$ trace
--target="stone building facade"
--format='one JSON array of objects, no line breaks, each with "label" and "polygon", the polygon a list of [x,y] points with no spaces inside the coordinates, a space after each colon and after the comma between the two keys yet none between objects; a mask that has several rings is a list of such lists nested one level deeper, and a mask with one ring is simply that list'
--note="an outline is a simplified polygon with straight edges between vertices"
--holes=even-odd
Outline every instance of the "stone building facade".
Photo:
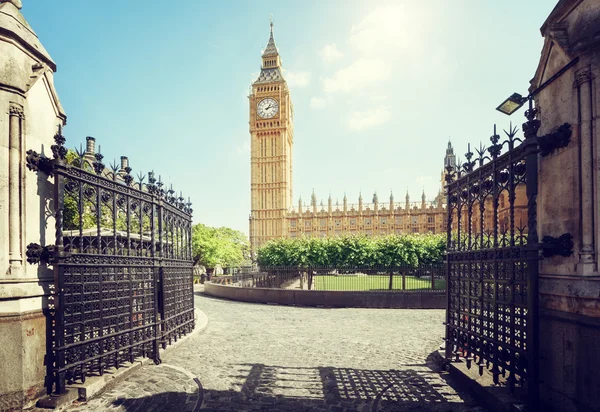
[{"label": "stone building facade", "polygon": [[539,356],[540,394],[543,404],[542,411],[600,411],[600,356],[595,348],[600,339],[600,275],[598,264],[600,253],[600,96],[599,88],[600,70],[600,0],[560,0],[541,28],[544,43],[537,69],[531,83],[530,91],[535,90],[569,63],[576,63],[534,97],[541,125],[538,137],[554,132],[565,123],[569,123],[573,131],[569,145],[539,160],[538,206],[537,211],[539,238],[571,233],[574,243],[573,254],[568,257],[557,256],[543,259],[539,264],[540,340]]},{"label": "stone building facade", "polygon": [[21,0],[0,0],[0,53],[2,63],[0,70],[0,334],[2,340],[0,354],[0,410],[19,410],[31,404],[36,397],[45,393],[46,320],[44,313],[54,274],[48,267],[27,265],[26,246],[31,243],[45,244],[54,242],[54,226],[51,199],[53,191],[52,178],[41,178],[27,171],[25,164],[26,152],[30,148],[51,157],[51,146],[58,127],[65,124],[66,117],[55,90],[53,80],[56,65],[20,12]]},{"label": "stone building facade", "polygon": [[[379,235],[390,233],[439,233],[445,230],[445,210],[442,189],[434,201],[427,201],[424,192],[419,202],[411,202],[408,193],[404,202],[395,202],[392,194],[388,200],[380,202],[376,193],[370,203],[364,203],[361,194],[357,203],[349,203],[345,194],[342,204],[333,202],[330,195],[326,206],[318,203],[314,192],[311,198],[310,205],[305,205],[300,198],[296,209],[292,203],[292,180],[294,124],[293,106],[288,86],[284,78],[280,55],[275,43],[272,24],[267,46],[262,55],[261,73],[252,85],[249,97],[249,109],[251,144],[251,209],[249,221],[250,239],[254,256],[260,246],[271,239],[286,237],[322,237],[354,234]],[[456,164],[456,158],[449,143],[445,163]]]},{"label": "stone building facade", "polygon": [[310,237],[325,237],[360,234],[372,236],[391,234],[441,233],[445,231],[445,209],[440,195],[435,202],[427,202],[424,192],[421,197],[421,202],[411,202],[408,193],[404,203],[395,202],[392,194],[388,200],[380,203],[376,192],[373,196],[372,202],[364,203],[361,195],[356,204],[349,204],[345,195],[341,206],[338,202],[334,205],[330,195],[326,206],[321,202],[318,206],[316,195],[312,193],[310,206],[303,205],[300,198],[297,208],[291,208],[286,215],[288,232],[285,236],[293,238],[305,236]]}]

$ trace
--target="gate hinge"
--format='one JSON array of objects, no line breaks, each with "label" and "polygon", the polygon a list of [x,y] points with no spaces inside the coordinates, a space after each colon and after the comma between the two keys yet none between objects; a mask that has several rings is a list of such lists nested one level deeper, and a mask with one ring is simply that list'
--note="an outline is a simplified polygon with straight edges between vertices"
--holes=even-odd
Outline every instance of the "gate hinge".
[{"label": "gate hinge", "polygon": [[38,264],[43,261],[46,264],[50,263],[51,257],[54,251],[54,245],[42,246],[36,243],[30,243],[27,247],[26,255],[27,257],[27,262],[30,264]]},{"label": "gate hinge", "polygon": [[36,172],[40,171],[52,177],[53,173],[57,164],[60,164],[65,162],[68,150],[64,145],[66,140],[62,134],[62,125],[58,125],[58,131],[54,137],[55,144],[50,147],[53,154],[53,158],[46,157],[32,150],[28,150],[26,153],[26,165],[29,170]]},{"label": "gate hinge", "polygon": [[54,169],[54,160],[43,156],[32,150],[28,150],[26,153],[26,165],[29,170],[36,172],[40,171],[50,176],[51,176]]},{"label": "gate hinge", "polygon": [[572,132],[570,123],[565,123],[559,127],[555,132],[539,137],[538,140],[540,151],[541,156],[544,157],[550,154],[555,150],[560,148],[565,147],[569,144],[571,138]]},{"label": "gate hinge", "polygon": [[574,242],[572,241],[573,237],[570,233],[565,233],[557,238],[550,236],[544,236],[541,243],[542,253],[544,257],[552,257],[558,255],[565,257],[571,256],[573,253]]}]

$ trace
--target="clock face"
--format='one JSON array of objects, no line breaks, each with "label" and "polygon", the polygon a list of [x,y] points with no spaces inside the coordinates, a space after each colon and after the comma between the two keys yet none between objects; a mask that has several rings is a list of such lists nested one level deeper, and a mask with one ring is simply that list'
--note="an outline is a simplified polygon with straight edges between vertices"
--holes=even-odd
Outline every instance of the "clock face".
[{"label": "clock face", "polygon": [[261,118],[266,119],[274,117],[277,113],[279,109],[279,106],[277,101],[271,98],[266,98],[259,102],[257,106],[257,113]]}]

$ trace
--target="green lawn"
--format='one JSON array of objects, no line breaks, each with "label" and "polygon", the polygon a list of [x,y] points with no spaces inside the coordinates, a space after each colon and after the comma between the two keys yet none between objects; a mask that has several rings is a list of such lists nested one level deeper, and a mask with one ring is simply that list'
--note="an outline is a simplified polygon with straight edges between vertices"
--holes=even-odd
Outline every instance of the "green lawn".
[{"label": "green lawn", "polygon": [[[389,290],[389,276],[383,275],[319,275],[313,277],[313,290],[347,291]],[[412,276],[405,276],[405,290],[431,290],[431,279],[423,277],[419,278]],[[392,290],[402,290],[402,280],[401,276],[393,276]],[[435,290],[445,290],[445,279],[435,279]]]}]

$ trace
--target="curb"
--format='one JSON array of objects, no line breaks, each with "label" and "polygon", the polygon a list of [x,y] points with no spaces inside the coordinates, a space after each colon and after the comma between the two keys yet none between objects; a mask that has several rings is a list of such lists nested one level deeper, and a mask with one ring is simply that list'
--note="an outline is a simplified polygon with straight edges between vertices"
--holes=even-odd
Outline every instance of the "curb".
[{"label": "curb", "polygon": [[473,366],[469,369],[463,361],[455,362],[447,362],[442,349],[434,352],[430,355],[433,362],[442,369],[447,370],[452,378],[455,378],[460,385],[469,391],[472,396],[479,402],[491,411],[498,412],[520,412],[525,411],[524,398],[516,390],[513,394],[506,386],[497,385],[493,384],[492,374],[486,369],[484,369],[483,375],[479,375],[478,368]]},{"label": "curb", "polygon": [[[143,366],[154,364],[153,360],[148,358],[144,358],[127,364],[118,368],[112,368],[106,371],[104,375],[100,376],[87,377],[85,383],[81,384],[67,385],[67,392],[61,396],[52,395],[48,395],[40,399],[36,405],[39,408],[44,408],[53,409],[57,411],[62,411],[72,406],[74,401],[84,402],[88,399],[118,383]],[[163,350],[161,355],[166,353],[179,346],[190,338],[204,331],[208,325],[208,317],[204,312],[195,307],[194,312],[196,326],[192,332],[184,336],[173,343]]]}]

